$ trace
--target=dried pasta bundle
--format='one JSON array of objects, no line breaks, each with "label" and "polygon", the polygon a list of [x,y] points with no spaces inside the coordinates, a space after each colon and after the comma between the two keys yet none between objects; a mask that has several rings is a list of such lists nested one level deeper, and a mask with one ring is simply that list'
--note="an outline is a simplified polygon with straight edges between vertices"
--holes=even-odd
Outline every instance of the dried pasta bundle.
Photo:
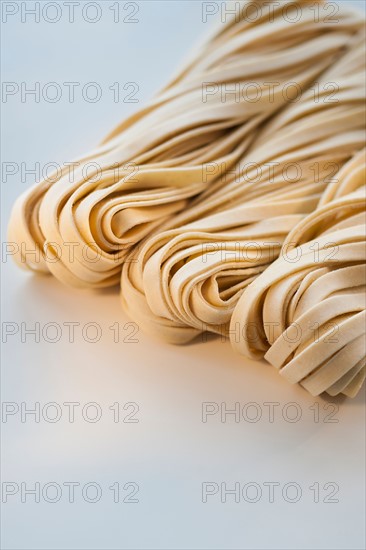
[{"label": "dried pasta bundle", "polygon": [[[364,100],[365,38],[363,33],[355,39],[351,49],[319,80],[319,88],[324,90],[328,81],[338,85],[337,100],[328,102],[326,92],[320,102],[314,101],[313,90],[309,90],[299,101],[289,106],[266,125],[237,167],[240,179],[233,178],[211,195],[202,195],[191,208],[167,223],[174,228],[168,228],[147,239],[139,251],[134,251],[123,267],[121,286],[121,296],[124,310],[147,331],[155,334],[172,343],[185,343],[204,331],[208,331],[228,335],[231,316],[244,290],[276,259],[287,236],[306,214],[313,212],[329,182],[356,151],[362,149],[365,143],[365,104]],[[296,177],[284,178],[288,167],[297,168]],[[243,166],[256,165],[243,176]]]},{"label": "dried pasta bundle", "polygon": [[[309,0],[248,0],[234,5],[238,11],[212,35],[180,72],[149,104],[119,125],[98,148],[78,160],[71,177],[68,168],[31,188],[18,199],[12,211],[8,239],[15,244],[17,264],[32,270],[50,273],[67,285],[96,288],[121,283],[122,306],[142,328],[172,343],[184,343],[207,331],[229,336],[234,349],[256,360],[264,357],[290,382],[299,383],[315,396],[324,392],[355,396],[365,379],[366,222],[365,211],[365,22],[358,14],[344,10],[334,19],[317,19]],[[262,7],[261,16],[251,21],[241,15],[251,4]],[[285,7],[287,16],[295,14],[291,24],[283,15]],[[39,251],[39,260],[34,260],[34,251]]]},{"label": "dried pasta bundle", "polygon": [[235,349],[246,356],[259,359],[264,356],[290,383],[299,383],[314,396],[326,392],[332,396],[342,393],[351,397],[355,396],[361,387],[366,375],[365,343],[366,316],[366,149],[356,155],[341,171],[337,180],[327,188],[317,210],[302,220],[290,233],[286,239],[283,254],[245,290],[231,319],[232,336],[231,341]]},{"label": "dried pasta bundle", "polygon": [[[18,245],[15,258],[19,265],[36,271],[49,272],[66,284],[82,287],[102,287],[118,283],[122,264],[132,248],[159,226],[187,207],[190,198],[219,189],[225,175],[242,157],[256,136],[258,128],[292,99],[291,93],[284,93],[284,87],[292,81],[304,90],[341,56],[362,24],[356,14],[343,11],[336,20],[316,20],[313,9],[306,0],[285,0],[280,3],[263,2],[262,16],[254,22],[233,15],[201,48],[196,55],[161,93],[144,108],[126,120],[96,149],[77,161],[78,165],[71,177],[69,168],[36,185],[20,197],[16,203],[10,221],[9,240]],[[289,16],[301,9],[301,17],[289,24],[283,16],[285,6]],[[261,91],[259,101],[249,90],[254,81]],[[209,169],[212,164],[225,166],[224,173],[214,173]],[[227,86],[239,86],[240,94],[226,94]],[[34,261],[34,249],[39,251],[40,261]],[[278,86],[267,85],[275,81]]]}]

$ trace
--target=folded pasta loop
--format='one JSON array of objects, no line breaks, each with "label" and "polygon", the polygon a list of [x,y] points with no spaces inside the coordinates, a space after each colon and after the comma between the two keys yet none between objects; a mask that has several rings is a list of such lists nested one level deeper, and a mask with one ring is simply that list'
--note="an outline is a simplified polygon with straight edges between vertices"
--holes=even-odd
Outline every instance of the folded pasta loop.
[{"label": "folded pasta loop", "polygon": [[230,338],[235,350],[245,355],[257,359],[263,357],[278,369],[281,375],[292,383],[299,383],[314,396],[326,392],[332,396],[341,393],[350,396],[356,395],[365,379],[366,280],[366,149],[354,156],[324,193],[319,208],[294,227],[285,240],[280,257],[246,289],[239,301],[231,319],[231,329],[239,336]]}]

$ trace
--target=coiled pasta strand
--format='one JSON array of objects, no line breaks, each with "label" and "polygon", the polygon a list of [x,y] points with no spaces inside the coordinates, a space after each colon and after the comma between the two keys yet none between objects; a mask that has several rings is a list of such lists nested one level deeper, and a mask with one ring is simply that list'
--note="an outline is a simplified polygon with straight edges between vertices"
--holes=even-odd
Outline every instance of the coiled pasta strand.
[{"label": "coiled pasta strand", "polygon": [[[256,359],[263,357],[279,370],[280,374],[291,383],[299,383],[314,396],[326,392],[332,396],[342,393],[351,397],[357,394],[365,378],[366,370],[365,345],[366,313],[366,150],[362,150],[341,171],[338,178],[325,192],[317,210],[303,219],[287,236],[281,256],[246,289],[239,301],[231,319],[231,340],[233,347],[240,353]],[[290,260],[287,252],[290,247],[292,251]]]}]

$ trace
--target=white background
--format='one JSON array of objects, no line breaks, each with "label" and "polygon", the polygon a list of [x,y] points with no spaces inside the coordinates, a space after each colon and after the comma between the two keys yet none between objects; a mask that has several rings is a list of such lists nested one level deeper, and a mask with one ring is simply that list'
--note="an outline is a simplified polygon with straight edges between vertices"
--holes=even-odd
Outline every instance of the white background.
[{"label": "white background", "polygon": [[[56,401],[63,414],[57,423],[47,421],[47,410],[37,423],[30,414],[22,423],[20,412],[2,420],[2,481],[31,486],[55,481],[64,489],[59,503],[35,502],[31,495],[22,504],[20,491],[2,506],[2,548],[13,549],[360,549],[364,547],[364,500],[365,429],[363,391],[355,400],[313,398],[300,388],[289,385],[268,365],[248,361],[234,354],[229,344],[216,340],[180,348],[165,345],[138,332],[134,342],[114,342],[110,326],[119,322],[123,341],[132,329],[123,328],[128,321],[120,307],[117,289],[97,293],[67,289],[51,277],[33,276],[17,269],[10,260],[2,264],[2,323],[16,322],[20,330],[2,346],[2,401],[32,407]],[[101,101],[89,104],[77,91],[75,103],[69,103],[66,93],[57,103],[27,101],[22,104],[19,93],[2,104],[2,162],[16,162],[20,172],[2,180],[3,236],[4,241],[10,208],[16,196],[33,182],[35,176],[22,174],[21,169],[53,162],[64,164],[95,145],[122,117],[136,109],[164,84],[211,23],[202,23],[201,2],[139,1],[138,24],[113,23],[112,2],[100,2],[103,17],[96,25],[84,21],[76,8],[75,23],[69,23],[65,6],[59,23],[35,22],[29,16],[23,24],[19,12],[2,25],[2,81],[32,84],[98,81],[103,93]],[[203,482],[226,483],[228,488],[252,482],[259,484],[263,494],[257,503],[236,502],[231,494],[223,504],[218,493],[202,503]],[[56,322],[63,328],[59,343],[35,342],[31,335],[21,342],[21,323],[28,327]],[[222,423],[219,412],[202,422],[202,402],[226,403],[228,409],[238,401],[245,414],[238,423],[231,414]],[[95,504],[83,500],[80,487],[75,490],[75,502],[70,504],[64,482],[98,483],[103,497]],[[110,85],[137,82],[139,104],[114,103]],[[114,503],[111,484],[131,482],[139,484],[138,503]],[[113,422],[112,404],[138,403],[137,423]],[[103,333],[99,342],[92,344],[82,339],[82,327],[97,321]],[[81,407],[95,401],[103,414],[95,424],[82,418]],[[292,481],[302,490],[300,501],[290,504],[282,495],[283,486]],[[74,423],[69,423],[66,402],[79,402]],[[73,343],[69,343],[65,322],[78,322]],[[337,502],[327,503],[323,499],[332,492],[328,482],[338,485]],[[279,483],[273,503],[269,503],[267,482]],[[314,503],[313,483],[320,485],[320,503]],[[268,402],[276,403],[273,423],[269,421]],[[255,422],[248,421],[258,410],[262,416]],[[121,420],[130,411],[121,409]],[[297,413],[298,422],[288,421]]]}]

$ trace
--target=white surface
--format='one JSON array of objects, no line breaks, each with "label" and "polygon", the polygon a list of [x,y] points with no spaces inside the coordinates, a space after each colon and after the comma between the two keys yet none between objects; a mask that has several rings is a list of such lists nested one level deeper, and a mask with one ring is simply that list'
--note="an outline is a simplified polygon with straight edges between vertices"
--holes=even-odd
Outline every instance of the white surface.
[{"label": "white surface", "polygon": [[[247,361],[235,355],[228,344],[215,340],[181,348],[163,345],[138,331],[135,343],[114,343],[111,324],[120,323],[122,340],[131,331],[123,328],[127,320],[120,308],[117,290],[94,293],[67,289],[52,278],[32,276],[22,272],[10,261],[3,263],[2,322],[28,326],[56,322],[63,328],[59,343],[35,342],[31,335],[22,343],[20,333],[9,338],[2,351],[2,401],[30,406],[55,402],[61,407],[62,418],[54,424],[41,417],[39,424],[29,415],[24,423],[19,413],[2,422],[2,481],[28,484],[54,482],[98,483],[103,492],[99,503],[87,503],[76,489],[75,502],[69,504],[65,485],[59,503],[35,502],[32,496],[22,503],[19,491],[2,506],[2,548],[7,549],[355,549],[364,548],[364,480],[365,446],[364,393],[353,400],[328,401],[312,398],[306,392],[283,381],[272,367]],[[208,26],[201,22],[201,2],[140,2],[139,24],[114,24],[110,1],[101,3],[103,17],[95,26],[77,17],[72,25],[62,18],[58,24],[23,22],[16,15],[3,25],[2,81],[27,82],[99,82],[104,98],[98,103],[87,103],[78,95],[74,104],[62,100],[56,103],[21,101],[16,96],[2,105],[2,161],[32,166],[37,160],[42,166],[51,160],[62,164],[93,146],[125,115],[140,105],[114,104],[109,85],[134,81],[139,85],[140,104],[163,84]],[[218,493],[202,503],[202,482],[235,484],[258,483],[264,493],[257,503],[235,502],[232,495],[223,504]],[[237,423],[231,414],[221,423],[219,413],[202,422],[202,402],[226,403],[228,408],[253,402],[263,417],[254,424],[243,418]],[[31,174],[23,182],[18,174],[2,184],[4,229],[14,198],[34,180]],[[114,503],[110,487],[114,482],[139,484],[138,503]],[[112,404],[138,403],[137,423],[113,422]],[[98,322],[103,333],[99,342],[90,344],[82,338],[81,329],[89,322]],[[83,419],[80,409],[87,403],[97,402],[103,414],[99,422],[91,423]],[[280,492],[289,481],[300,485],[303,497],[296,503],[288,503]],[[322,502],[333,487],[323,488],[329,482],[339,485],[336,503]],[[66,402],[79,402],[74,423],[68,421]],[[68,342],[67,322],[78,322],[73,343]],[[268,502],[268,482],[278,483],[273,504]],[[281,413],[295,414],[295,406],[301,417],[295,424],[285,419]],[[314,503],[314,493],[308,488],[319,482],[321,503]],[[273,423],[269,421],[268,402],[276,403]],[[319,421],[313,419],[317,406],[320,412]],[[254,407],[247,409],[248,416],[254,414]],[[132,408],[122,412],[122,419]]]}]

